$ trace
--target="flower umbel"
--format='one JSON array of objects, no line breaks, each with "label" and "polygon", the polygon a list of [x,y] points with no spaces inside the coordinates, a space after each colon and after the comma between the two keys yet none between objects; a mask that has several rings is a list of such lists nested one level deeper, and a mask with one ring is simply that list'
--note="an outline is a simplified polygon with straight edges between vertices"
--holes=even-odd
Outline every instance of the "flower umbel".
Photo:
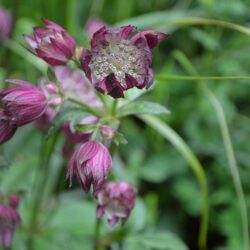
[{"label": "flower umbel", "polygon": [[115,224],[121,219],[123,224],[126,222],[135,203],[135,198],[136,190],[131,184],[124,182],[110,182],[105,184],[104,188],[98,193],[97,198],[99,204],[97,208],[97,217],[100,218],[105,214],[110,224]]},{"label": "flower umbel", "polygon": [[112,165],[112,159],[110,154],[107,148],[102,144],[96,141],[90,141],[81,145],[73,154],[69,163],[67,177],[71,180],[74,172],[75,173],[83,189],[88,193],[92,184],[95,193],[99,191],[102,187],[105,180]]},{"label": "flower umbel", "polygon": [[42,91],[35,86],[27,82],[19,80],[9,80],[7,81],[18,85],[15,87],[7,89],[0,93],[0,103],[3,105],[5,113],[8,117],[10,124],[19,126],[24,125],[33,121],[39,118],[45,111],[47,107],[48,103],[46,98]]},{"label": "flower umbel", "polygon": [[41,19],[46,27],[38,27],[40,26],[35,27],[33,32],[33,36],[24,35],[24,37],[29,46],[31,51],[36,55],[44,60],[52,66],[65,64],[67,61],[71,59],[76,48],[76,43],[74,38],[59,25],[47,19],[43,18]]},{"label": "flower umbel", "polygon": [[131,33],[136,30],[134,26],[126,26],[118,28],[108,28],[104,26],[94,33],[91,40],[91,50],[83,49],[81,59],[80,59],[83,70],[94,86],[101,92],[106,92],[114,98],[124,97],[124,91],[133,87],[141,88],[150,87],[153,81],[153,72],[150,66],[152,62],[151,48],[155,47],[157,43],[167,38],[167,35],[156,31],[140,32],[134,35]]}]

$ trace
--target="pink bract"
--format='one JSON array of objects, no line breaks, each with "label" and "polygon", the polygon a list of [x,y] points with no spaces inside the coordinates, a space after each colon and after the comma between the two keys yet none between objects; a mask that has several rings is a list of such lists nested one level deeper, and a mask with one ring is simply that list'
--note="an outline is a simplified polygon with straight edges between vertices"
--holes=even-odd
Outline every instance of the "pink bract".
[{"label": "pink bract", "polygon": [[5,110],[0,109],[0,144],[1,144],[9,140],[14,134],[16,132],[17,126],[12,124],[10,119],[8,115],[3,111]]}]

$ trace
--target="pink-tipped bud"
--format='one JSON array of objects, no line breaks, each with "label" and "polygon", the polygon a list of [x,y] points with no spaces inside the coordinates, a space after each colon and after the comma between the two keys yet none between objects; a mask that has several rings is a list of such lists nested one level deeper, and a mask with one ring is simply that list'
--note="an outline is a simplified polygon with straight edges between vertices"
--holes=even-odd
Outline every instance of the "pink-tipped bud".
[{"label": "pink-tipped bud", "polygon": [[5,204],[0,204],[0,242],[2,245],[4,249],[6,249],[10,247],[13,236],[15,232],[16,228],[20,223],[20,217],[18,213],[14,207],[3,205]]},{"label": "pink-tipped bud", "polygon": [[127,220],[133,208],[134,208],[136,191],[135,187],[128,183],[124,182],[110,182],[105,184],[103,188],[97,195],[98,202],[99,204],[97,208],[97,217],[100,218],[106,214],[109,224],[116,224],[121,218],[123,225]]},{"label": "pink-tipped bud", "polygon": [[5,112],[4,110],[0,109],[0,144],[2,144],[10,139],[14,134],[16,132],[17,126],[12,124],[9,117],[8,116]]},{"label": "pink-tipped bud", "polygon": [[39,118],[45,111],[47,107],[47,100],[45,96],[42,91],[35,86],[27,82],[22,81],[18,80],[7,80],[10,82],[18,85],[18,86],[5,90],[0,93],[0,103],[2,103],[4,107],[5,112],[8,116],[12,124],[20,126],[31,122]]},{"label": "pink-tipped bud", "polygon": [[102,188],[104,182],[112,165],[112,159],[110,154],[107,148],[102,144],[96,141],[90,141],[81,145],[73,154],[69,163],[68,171],[67,176],[71,182],[73,174],[76,174],[77,178],[85,192],[89,192],[91,185],[93,185],[93,189],[95,193]]},{"label": "pink-tipped bud", "polygon": [[24,37],[29,46],[31,51],[37,56],[41,58],[51,65],[54,66],[59,65],[63,65],[72,58],[76,48],[76,43],[74,38],[59,25],[47,19],[41,18],[46,27],[35,27],[33,32],[33,36],[24,35]]},{"label": "pink-tipped bud", "polygon": [[101,129],[101,133],[102,137],[106,140],[112,140],[114,137],[116,133],[116,130],[110,127],[105,126],[106,127],[104,127]]}]

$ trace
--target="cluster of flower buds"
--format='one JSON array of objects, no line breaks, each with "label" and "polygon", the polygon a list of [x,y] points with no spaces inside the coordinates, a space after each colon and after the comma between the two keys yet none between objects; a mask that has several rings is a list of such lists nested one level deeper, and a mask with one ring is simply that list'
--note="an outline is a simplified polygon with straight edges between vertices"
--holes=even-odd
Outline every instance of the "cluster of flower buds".
[{"label": "cluster of flower buds", "polygon": [[19,202],[19,197],[15,195],[10,195],[9,198],[9,203],[8,205],[0,203],[0,241],[4,249],[6,249],[10,247],[13,236],[17,227],[20,223],[20,217],[17,211],[17,209]]},{"label": "cluster of flower buds", "polygon": [[12,24],[12,19],[10,15],[6,10],[1,7],[0,8],[0,44],[4,42],[9,36],[11,32]]}]

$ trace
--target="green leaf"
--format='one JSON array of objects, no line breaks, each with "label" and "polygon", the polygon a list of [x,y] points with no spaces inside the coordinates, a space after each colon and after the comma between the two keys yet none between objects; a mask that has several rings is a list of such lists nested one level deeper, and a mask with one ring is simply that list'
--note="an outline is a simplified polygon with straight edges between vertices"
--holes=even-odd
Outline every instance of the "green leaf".
[{"label": "green leaf", "polygon": [[136,249],[134,250],[141,249],[148,249],[153,250],[151,249],[158,250],[187,250],[188,248],[182,240],[180,239],[174,234],[170,232],[164,231],[159,232],[155,232],[151,231],[153,232],[148,232],[137,235],[132,235],[128,237],[126,242],[125,243],[127,247],[127,248],[124,249]]},{"label": "green leaf", "polygon": [[127,144],[128,142],[122,133],[117,132],[114,138],[114,143],[118,146],[120,144]]},{"label": "green leaf", "polygon": [[122,117],[130,115],[149,114],[157,115],[160,114],[170,114],[170,111],[165,107],[157,103],[145,101],[136,101],[138,102],[133,102],[123,106],[124,107],[121,107],[118,113],[118,117]]}]

